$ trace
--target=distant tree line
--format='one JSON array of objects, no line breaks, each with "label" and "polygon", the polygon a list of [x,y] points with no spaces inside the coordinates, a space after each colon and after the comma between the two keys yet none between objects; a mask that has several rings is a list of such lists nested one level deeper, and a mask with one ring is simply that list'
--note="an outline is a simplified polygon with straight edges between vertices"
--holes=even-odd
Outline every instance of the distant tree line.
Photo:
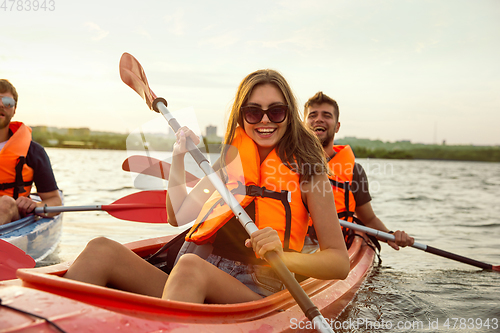
[{"label": "distant tree line", "polygon": [[67,134],[43,131],[37,131],[33,130],[32,134],[33,140],[45,147],[77,148],[96,149],[126,150],[126,144],[127,134],[109,133],[87,134],[88,135],[74,134]]},{"label": "distant tree line", "polygon": [[361,158],[372,158],[395,159],[418,159],[441,160],[471,161],[500,162],[500,148],[496,147],[485,147],[463,146],[448,146],[444,147],[434,146],[404,150],[389,150],[381,148],[372,149],[358,146],[354,146],[353,149],[356,157]]}]

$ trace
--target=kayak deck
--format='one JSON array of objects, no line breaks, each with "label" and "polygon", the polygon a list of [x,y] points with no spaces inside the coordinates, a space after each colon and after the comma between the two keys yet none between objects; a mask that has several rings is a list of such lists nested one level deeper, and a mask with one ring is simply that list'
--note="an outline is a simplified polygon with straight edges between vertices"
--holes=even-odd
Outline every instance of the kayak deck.
[{"label": "kayak deck", "polygon": [[[181,332],[185,331],[214,332],[228,331],[235,332],[275,332],[292,331],[293,325],[307,320],[290,294],[285,290],[257,301],[234,304],[195,304],[165,300],[79,282],[62,278],[71,263],[65,263],[57,265],[17,271],[19,279],[0,283],[0,297],[3,303],[48,317],[60,326],[71,328],[84,322],[86,328],[92,326],[97,327],[98,331],[151,332],[159,330]],[[309,278],[300,284],[326,318],[333,319],[337,318],[353,297],[372,267],[374,252],[360,237],[356,237],[349,250],[351,270],[346,280],[320,280]],[[0,330],[7,328],[6,332],[28,332],[32,330],[50,329],[47,323],[0,306]],[[168,236],[126,244],[127,246],[143,257],[153,253],[174,236]]]}]

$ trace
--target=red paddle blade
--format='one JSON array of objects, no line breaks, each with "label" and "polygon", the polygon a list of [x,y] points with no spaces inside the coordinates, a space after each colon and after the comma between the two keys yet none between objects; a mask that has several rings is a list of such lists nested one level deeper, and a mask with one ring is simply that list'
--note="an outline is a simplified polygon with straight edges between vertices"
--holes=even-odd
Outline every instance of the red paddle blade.
[{"label": "red paddle blade", "polygon": [[157,97],[154,93],[150,88],[144,71],[142,67],[138,61],[134,57],[128,53],[124,53],[121,57],[119,67],[121,80],[139,94],[146,102],[149,108],[152,109],[152,103]]},{"label": "red paddle blade", "polygon": [[[123,171],[130,171],[168,180],[170,171],[170,163],[165,162],[155,158],[139,155],[134,155],[129,157],[123,162],[122,167]],[[194,187],[200,180],[199,178],[192,174],[186,171],[185,173],[186,177],[186,185],[189,187]]]},{"label": "red paddle blade", "polygon": [[0,281],[2,280],[15,279],[17,269],[24,268],[31,268],[35,267],[35,262],[33,258],[28,255],[22,250],[8,242],[0,239]]},{"label": "red paddle blade", "polygon": [[500,272],[500,265],[495,265],[497,266],[492,266],[492,270],[495,271]]},{"label": "red paddle blade", "polygon": [[167,191],[141,191],[122,198],[109,205],[102,205],[101,209],[106,211],[111,215],[117,218],[130,221],[152,223],[168,223],[166,207],[166,195]]}]

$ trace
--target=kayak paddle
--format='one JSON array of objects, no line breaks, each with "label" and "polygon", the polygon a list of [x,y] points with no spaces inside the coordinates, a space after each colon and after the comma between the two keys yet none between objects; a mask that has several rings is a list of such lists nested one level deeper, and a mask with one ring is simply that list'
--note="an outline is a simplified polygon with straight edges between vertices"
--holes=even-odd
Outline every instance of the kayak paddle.
[{"label": "kayak paddle", "polygon": [[[170,171],[170,163],[162,161],[152,157],[139,155],[134,155],[129,157],[123,162],[122,167],[123,171],[129,171],[152,176],[166,180],[168,180]],[[198,183],[200,179],[194,175],[186,171],[185,173],[186,177],[186,185],[189,187],[194,187]]]},{"label": "kayak paddle", "polygon": [[4,240],[0,239],[0,281],[4,280],[15,279],[17,269],[24,268],[31,268],[35,267],[35,261],[32,257],[27,254],[22,250],[14,245]]},{"label": "kayak paddle", "polygon": [[[419,249],[432,254],[457,261],[487,270],[500,271],[500,265],[493,266],[493,265],[481,262],[476,260],[452,253],[442,250],[423,244],[415,242],[412,247]],[[394,235],[364,226],[341,220],[339,220],[342,226],[367,233],[376,237],[386,240],[394,241],[395,239]],[[168,180],[168,174],[162,174],[156,171],[157,172],[148,173],[149,175]],[[145,156],[134,156],[137,161],[140,159],[147,160],[145,159],[151,160],[155,163],[159,163],[161,161]],[[162,162],[169,167],[171,165],[166,162]]]},{"label": "kayak paddle", "polygon": [[[167,101],[162,98],[157,98],[150,88],[144,71],[140,63],[131,54],[125,53],[121,56],[120,65],[120,75],[123,82],[129,86],[141,96],[146,102],[149,108],[157,112],[161,113],[175,132],[181,127],[177,120],[174,118],[167,108]],[[313,323],[314,327],[320,332],[333,332],[328,323],[290,272],[276,252],[270,251],[265,254],[265,257],[285,285],[292,296],[297,302],[307,318]],[[186,143],[190,154],[207,176],[226,203],[231,209],[242,225],[250,235],[258,229],[252,220],[238,202],[213,169],[206,158],[189,137]]]},{"label": "kayak paddle", "polygon": [[[500,272],[500,265],[493,266],[493,265],[484,263],[473,259],[462,256],[442,250],[420,243],[415,242],[411,246],[429,253],[434,254],[439,256],[457,261],[487,270],[490,270]],[[394,241],[395,239],[394,235],[364,226],[341,220],[339,220],[341,225],[347,228],[350,228],[354,230],[361,231],[374,236],[385,240]]]},{"label": "kayak paddle", "polygon": [[140,222],[163,223],[167,222],[166,199],[166,191],[140,191],[126,196],[108,205],[69,206],[55,206],[37,207],[34,212],[37,214],[66,212],[83,211],[106,211],[111,215],[119,219]]}]

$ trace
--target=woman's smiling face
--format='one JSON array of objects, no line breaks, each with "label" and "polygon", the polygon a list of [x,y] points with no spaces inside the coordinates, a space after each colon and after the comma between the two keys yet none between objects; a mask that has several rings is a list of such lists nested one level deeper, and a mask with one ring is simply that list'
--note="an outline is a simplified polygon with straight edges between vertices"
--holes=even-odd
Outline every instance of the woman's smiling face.
[{"label": "woman's smiling face", "polygon": [[[244,118],[244,129],[246,133],[256,144],[258,148],[261,162],[262,162],[277,144],[284,134],[287,128],[287,119],[280,123],[275,123],[271,122],[266,114],[264,114],[260,122],[256,124],[250,124]],[[257,106],[264,110],[268,110],[271,106],[278,105],[286,105],[286,101],[282,93],[275,85],[268,83],[255,86],[246,103],[245,106]]]}]

